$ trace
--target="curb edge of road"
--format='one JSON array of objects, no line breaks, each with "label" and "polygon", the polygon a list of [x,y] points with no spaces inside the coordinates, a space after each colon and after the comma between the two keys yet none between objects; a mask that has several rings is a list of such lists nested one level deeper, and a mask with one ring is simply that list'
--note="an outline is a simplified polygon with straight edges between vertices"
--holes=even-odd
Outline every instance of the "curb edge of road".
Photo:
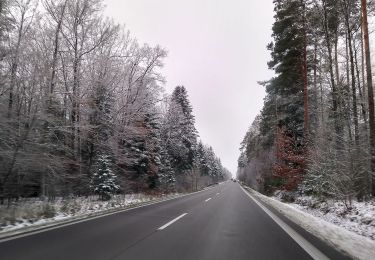
[{"label": "curb edge of road", "polygon": [[275,223],[281,228],[310,256],[314,259],[319,260],[329,260],[329,258],[322,252],[291,227],[281,219],[278,216],[268,209],[260,202],[255,198],[253,196],[247,189],[242,186],[244,185],[240,185],[241,188],[249,198],[257,204]]},{"label": "curb edge of road", "polygon": [[[308,225],[301,220],[298,220],[298,218],[293,218],[287,214],[285,214],[285,209],[281,209],[276,207],[266,200],[273,200],[270,198],[253,190],[245,185],[241,185],[245,192],[253,197],[256,197],[256,200],[260,203],[266,205],[271,208],[284,217],[290,222],[304,230],[317,239],[328,245],[333,248],[338,252],[349,258],[354,259],[374,259],[369,256],[374,254],[375,252],[374,248],[368,252],[367,247],[364,253],[360,256],[353,251],[352,248],[354,246],[349,247],[341,242],[334,241],[330,238],[323,235],[320,230],[312,227],[311,224]],[[279,203],[284,207],[290,207],[295,210],[299,212],[298,210],[293,208],[287,204],[274,200]],[[334,226],[337,228],[343,229],[344,232],[353,233],[331,223],[327,222],[330,225]],[[314,216],[307,213],[301,211],[301,213],[307,215],[312,218],[316,219]],[[317,217],[317,222],[325,221],[318,218]],[[357,248],[361,246],[361,244],[355,243]],[[354,233],[349,235],[352,237],[353,235],[360,236]],[[364,246],[362,243],[362,247],[364,250]],[[373,242],[371,239],[370,241],[372,244]]]},{"label": "curb edge of road", "polygon": [[24,228],[17,229],[13,231],[4,232],[2,235],[0,232],[0,243],[27,236],[44,232],[55,229],[61,228],[67,226],[73,225],[79,223],[88,221],[103,217],[112,215],[136,209],[148,206],[153,205],[172,200],[199,193],[216,187],[216,184],[205,188],[201,190],[190,193],[179,195],[171,198],[156,200],[151,201],[127,206],[118,208],[110,209],[94,213],[89,213],[84,215],[73,217],[63,220],[51,222],[46,224],[42,224],[37,226],[29,226]]}]

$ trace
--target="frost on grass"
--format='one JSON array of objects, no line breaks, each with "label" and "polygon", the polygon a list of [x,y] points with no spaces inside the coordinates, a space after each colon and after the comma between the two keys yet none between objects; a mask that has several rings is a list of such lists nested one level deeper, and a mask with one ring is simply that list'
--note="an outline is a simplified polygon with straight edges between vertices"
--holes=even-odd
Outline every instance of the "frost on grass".
[{"label": "frost on grass", "polygon": [[125,195],[119,195],[113,196],[110,200],[106,201],[101,200],[99,196],[81,197],[66,199],[59,198],[51,202],[42,201],[37,199],[26,199],[10,205],[0,205],[0,233],[17,230],[27,227],[44,225],[71,219],[77,218],[98,214],[105,211],[119,209],[141,204],[147,202],[158,199],[166,199],[178,196],[180,194],[172,194],[155,196],[140,194],[129,194]]},{"label": "frost on grass", "polygon": [[318,217],[316,217],[295,207],[272,198],[263,195],[253,190],[248,189],[253,196],[254,196],[275,209],[300,226],[312,234],[321,239],[331,246],[355,259],[374,259],[375,251],[375,241],[371,240],[371,239],[357,234],[339,226],[328,222]]}]

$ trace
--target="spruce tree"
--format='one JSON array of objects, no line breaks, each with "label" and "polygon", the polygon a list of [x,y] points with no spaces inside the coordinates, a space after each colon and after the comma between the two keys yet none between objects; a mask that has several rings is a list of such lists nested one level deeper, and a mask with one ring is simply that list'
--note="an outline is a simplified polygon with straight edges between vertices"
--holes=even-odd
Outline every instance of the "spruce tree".
[{"label": "spruce tree", "polygon": [[154,109],[149,109],[149,111],[139,115],[134,124],[135,124],[132,131],[129,135],[125,143],[126,153],[124,155],[126,163],[126,169],[131,181],[134,185],[133,189],[136,190],[140,189],[144,190],[155,189],[159,188],[161,175],[169,174],[168,165],[164,165],[169,163],[161,138],[161,126],[159,113]]},{"label": "spruce tree", "polygon": [[175,173],[173,167],[172,167],[169,155],[165,147],[166,146],[162,144],[160,154],[160,159],[158,175],[159,179],[160,185],[161,190],[165,192],[170,192],[175,190],[175,182],[176,184]]},{"label": "spruce tree", "polygon": [[95,158],[95,162],[92,168],[91,186],[94,192],[98,194],[102,200],[109,200],[113,194],[114,194],[120,189],[116,182],[116,176],[113,172],[111,160],[110,160],[109,156],[100,154]]},{"label": "spruce tree", "polygon": [[202,175],[209,175],[210,173],[209,163],[209,159],[207,155],[207,149],[203,144],[201,141],[198,143],[197,150],[197,163],[200,171]]},{"label": "spruce tree", "polygon": [[145,139],[145,148],[146,150],[144,154],[147,156],[146,174],[147,174],[146,184],[148,189],[155,189],[159,187],[160,181],[160,172],[162,165],[162,142],[160,136],[160,121],[158,113],[155,111],[151,111],[145,115],[145,128],[146,132]]},{"label": "spruce tree", "polygon": [[163,136],[169,156],[170,156],[172,165],[176,172],[177,173],[183,173],[184,171],[192,169],[194,162],[194,158],[196,154],[197,138],[197,131],[195,127],[195,119],[192,113],[192,108],[189,101],[186,89],[182,85],[175,88],[172,94],[169,106],[164,123]]},{"label": "spruce tree", "polygon": [[[275,0],[275,21],[272,28],[274,41],[268,47],[271,51],[271,60],[268,64],[270,69],[275,70],[276,76],[266,84],[266,90],[268,95],[266,99],[265,106],[262,112],[263,121],[261,124],[261,130],[266,131],[273,130],[272,139],[276,142],[277,158],[277,162],[274,171],[275,176],[280,176],[280,172],[278,169],[282,168],[283,175],[295,176],[296,168],[299,168],[299,163],[292,161],[290,156],[281,156],[290,153],[298,157],[303,156],[305,151],[300,147],[304,147],[306,134],[308,116],[304,113],[307,108],[305,103],[307,98],[306,85],[306,77],[307,73],[306,60],[306,44],[305,8],[304,1],[298,0]],[[278,137],[287,135],[292,139],[293,147],[283,146],[282,139]],[[272,128],[267,127],[270,123],[275,127]],[[293,179],[302,180],[301,176]],[[302,174],[304,169],[297,172]],[[281,178],[285,181],[289,178]],[[265,119],[272,119],[265,122]]]},{"label": "spruce tree", "polygon": [[87,159],[91,164],[94,158],[94,157],[103,154],[112,155],[112,150],[109,144],[110,140],[113,135],[113,123],[112,108],[114,101],[113,96],[109,89],[102,81],[102,78],[96,82],[91,97],[92,102],[91,105],[91,112],[89,115],[90,129],[89,134],[87,140],[87,145],[83,148],[86,153],[88,157]]},{"label": "spruce tree", "polygon": [[304,42],[303,19],[302,20],[303,8],[303,3],[299,0],[275,0],[275,21],[272,28],[274,41],[269,46],[272,59],[268,64],[270,69],[274,70],[276,74],[266,89],[267,93],[272,96],[273,103],[277,103],[278,117],[278,122],[292,131],[302,136],[304,115],[303,117],[303,73],[302,68],[303,64]]}]

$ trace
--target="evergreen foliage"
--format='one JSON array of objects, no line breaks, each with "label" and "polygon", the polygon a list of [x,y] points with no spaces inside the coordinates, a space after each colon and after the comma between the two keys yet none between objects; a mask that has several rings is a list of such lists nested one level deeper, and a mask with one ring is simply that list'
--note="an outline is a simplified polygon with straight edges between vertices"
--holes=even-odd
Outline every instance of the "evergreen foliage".
[{"label": "evergreen foliage", "polygon": [[116,176],[113,171],[111,162],[109,156],[105,155],[98,155],[92,167],[92,175],[90,184],[93,190],[96,194],[99,194],[102,200],[109,200],[113,194],[115,194],[120,188],[116,182]]},{"label": "evergreen foliage", "polygon": [[323,197],[331,197],[350,202],[354,198],[361,200],[367,198],[371,193],[371,179],[375,176],[370,162],[373,144],[368,141],[371,131],[371,119],[368,114],[374,105],[365,98],[367,85],[371,80],[371,76],[366,79],[365,70],[365,51],[363,41],[364,36],[361,30],[365,28],[360,18],[363,14],[360,9],[361,2],[342,0],[338,1],[324,0],[305,1],[301,0],[274,0],[273,42],[266,47],[271,51],[271,60],[267,65],[275,71],[275,76],[268,81],[259,83],[266,88],[266,95],[261,113],[254,121],[241,144],[241,154],[238,160],[238,177],[260,191],[272,192],[276,189],[298,191]]},{"label": "evergreen foliage", "polygon": [[[215,177],[208,177],[203,183],[201,176],[207,175],[194,171],[201,166],[196,164],[197,132],[190,102],[185,87],[178,86],[166,102],[163,98],[165,78],[160,72],[168,52],[159,46],[141,45],[121,26],[104,17],[104,4],[102,0],[43,0],[38,6],[38,0],[22,0],[18,1],[1,1],[0,7],[0,203],[21,197],[46,197],[99,194],[102,199],[107,199],[114,193],[191,191],[193,187],[185,184],[191,181],[191,171],[195,172],[199,183],[194,188],[201,188],[212,183]],[[225,170],[216,165],[216,174]],[[217,157],[211,156],[209,160],[214,160],[219,166]],[[178,175],[181,182],[177,182]]]},{"label": "evergreen foliage", "polygon": [[163,136],[169,156],[170,156],[172,165],[178,175],[179,174],[186,170],[192,169],[197,146],[197,131],[195,128],[195,119],[192,113],[192,109],[185,87],[181,86],[177,86],[173,92],[170,101],[168,110],[165,119],[165,124],[166,126],[164,130]]}]

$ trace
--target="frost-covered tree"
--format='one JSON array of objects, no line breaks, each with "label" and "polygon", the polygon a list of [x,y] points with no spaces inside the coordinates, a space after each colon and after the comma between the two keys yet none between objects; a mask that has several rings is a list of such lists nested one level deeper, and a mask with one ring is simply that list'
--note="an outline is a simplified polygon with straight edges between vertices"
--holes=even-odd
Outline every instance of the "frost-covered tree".
[{"label": "frost-covered tree", "polygon": [[220,160],[216,155],[212,147],[203,144],[202,141],[199,141],[197,148],[195,160],[195,165],[199,173],[199,178],[204,178],[208,177],[211,183],[213,182],[217,182],[226,178],[228,175]]},{"label": "frost-covered tree", "polygon": [[175,177],[175,172],[171,164],[168,152],[167,152],[164,144],[162,144],[160,154],[159,169],[158,173],[160,186],[161,190],[168,192],[170,191],[174,191],[175,189],[176,178]]},{"label": "frost-covered tree", "polygon": [[[151,111],[145,115],[145,121],[144,123],[146,135],[145,136],[145,157],[147,157],[146,182],[147,189],[155,189],[159,186],[160,182],[160,177],[163,159],[162,148],[162,141],[160,135],[160,119],[158,113],[155,111]],[[167,171],[168,166],[169,165],[165,165]],[[168,163],[167,161],[163,163]]]},{"label": "frost-covered tree", "polygon": [[[151,110],[148,112],[139,116],[137,121],[135,121],[133,127],[128,129],[134,131],[129,134],[127,139],[124,143],[124,149],[126,152],[122,158],[125,162],[124,167],[132,184],[132,190],[143,190],[156,189],[160,186],[161,176],[166,176],[173,173],[170,168],[170,162],[163,143],[160,136],[160,114],[155,110]],[[162,181],[165,182],[165,177]]]},{"label": "frost-covered tree", "polygon": [[89,120],[90,129],[88,133],[87,143],[87,147],[85,151],[88,157],[89,163],[91,163],[91,161],[96,154],[105,153],[111,154],[111,148],[109,142],[113,134],[114,129],[112,112],[114,100],[111,90],[105,83],[104,75],[101,73],[99,73],[99,78],[93,82],[93,88],[91,96]]},{"label": "frost-covered tree", "polygon": [[172,164],[176,172],[180,175],[183,171],[191,169],[193,166],[197,143],[197,131],[195,127],[195,120],[185,87],[181,86],[177,86],[173,92],[170,101],[168,110],[166,116],[165,115],[163,138],[166,144],[167,150],[170,156]]},{"label": "frost-covered tree", "polygon": [[198,144],[197,148],[196,157],[197,164],[202,175],[208,175],[210,174],[209,157],[208,159],[207,149],[201,141]]},{"label": "frost-covered tree", "polygon": [[267,65],[275,71],[275,76],[268,81],[260,83],[266,88],[266,96],[260,117],[256,118],[252,127],[248,131],[242,144],[238,172],[240,178],[259,190],[271,192],[277,189],[297,190],[322,197],[329,197],[349,201],[353,198],[360,200],[368,198],[371,193],[371,186],[374,173],[369,162],[375,158],[365,151],[371,151],[371,136],[374,131],[372,87],[370,57],[367,41],[366,4],[373,11],[373,1],[323,0],[304,1],[300,0],[274,0],[273,42],[268,45],[271,55],[271,61]]},{"label": "frost-covered tree", "polygon": [[116,180],[116,176],[113,170],[112,164],[109,156],[101,154],[96,157],[94,163],[92,167],[91,186],[94,192],[99,195],[102,200],[109,200],[113,194],[114,194],[121,188],[117,184]]},{"label": "frost-covered tree", "polygon": [[151,189],[173,191],[175,187],[176,173],[182,174],[193,166],[197,134],[194,125],[194,119],[185,88],[179,87],[172,96],[169,112],[160,112],[161,96],[165,79],[160,72],[167,53],[161,46],[140,45],[123,27],[104,17],[103,0],[0,0],[0,203],[15,198],[33,196],[48,197],[91,194],[90,180],[101,156],[108,156],[110,168],[117,173],[118,183],[122,192],[143,191]]}]

